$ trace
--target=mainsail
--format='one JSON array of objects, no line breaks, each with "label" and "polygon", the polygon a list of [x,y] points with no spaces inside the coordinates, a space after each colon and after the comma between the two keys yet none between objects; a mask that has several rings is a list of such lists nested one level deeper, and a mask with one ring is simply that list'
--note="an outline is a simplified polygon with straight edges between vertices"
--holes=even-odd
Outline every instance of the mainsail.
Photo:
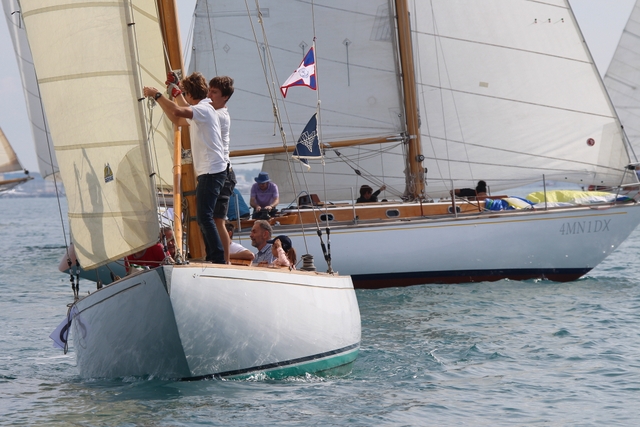
[{"label": "mainsail", "polygon": [[[358,140],[394,142],[339,149],[344,156],[357,158],[361,171],[373,170],[377,175],[383,166],[378,152],[383,149],[388,155],[384,166],[387,182],[403,189],[405,182],[401,135],[405,128],[392,15],[388,1],[335,1],[296,2],[260,1],[260,10],[266,38],[262,34],[255,3],[250,2],[252,10],[247,11],[244,0],[198,1],[196,6],[190,70],[199,70],[208,78],[218,75],[229,75],[235,79],[235,92],[228,106],[234,124],[231,139],[231,150],[282,148],[282,140],[274,118],[271,96],[281,100],[279,88],[297,67],[313,43],[314,16],[316,33],[317,92],[303,87],[289,90],[285,103],[277,101],[276,105],[283,118],[287,144],[292,149],[311,116],[316,112],[317,95],[321,101],[319,136],[324,144]],[[351,187],[357,179],[351,165],[344,163],[334,151],[329,151],[324,161],[332,173],[325,176],[328,190],[325,197],[334,200],[352,197]],[[294,175],[295,191],[292,185],[286,155],[269,155],[270,165],[265,166],[273,180],[278,183],[282,202],[291,200],[298,190],[306,189],[303,176]],[[309,173],[311,192],[325,195],[321,167],[313,167]],[[296,159],[291,165],[300,171],[303,167]],[[254,28],[258,36],[258,43],[254,38]],[[241,162],[236,157],[231,163]]]},{"label": "mainsail", "polygon": [[[452,187],[472,186],[483,178],[495,192],[544,179],[587,185],[620,185],[629,157],[619,123],[567,0],[536,2],[521,0],[408,0],[418,107],[405,113],[401,89],[403,75],[397,54],[396,2],[388,0],[326,0],[281,4],[275,1],[260,1],[265,36],[259,31],[258,12],[251,9],[249,21],[243,0],[197,2],[191,69],[201,70],[208,76],[227,73],[236,79],[238,89],[228,107],[235,123],[231,149],[281,145],[278,132],[270,115],[272,110],[262,71],[269,51],[276,66],[267,81],[271,87],[282,83],[300,61],[315,34],[318,92],[320,99],[319,132],[322,143],[335,145],[362,138],[390,138],[390,143],[343,148],[327,152],[325,168],[314,168],[303,177],[301,167],[293,178],[299,192],[307,181],[309,190],[329,200],[350,199],[359,186],[374,180],[383,181],[392,195],[404,194],[406,163],[421,160],[409,158],[405,147],[406,115],[417,114],[420,125],[420,138],[427,183],[426,197],[446,197]],[[303,129],[305,120],[316,106],[316,92],[299,89],[277,104],[292,130],[286,129],[288,142]],[[286,183],[290,181],[287,155],[269,154],[263,167],[282,187],[281,200],[292,200],[297,192]],[[254,29],[258,35],[259,47],[254,41]],[[624,182],[631,182],[632,174],[627,174]],[[232,108],[236,102],[243,110]]]},{"label": "mainsail", "polygon": [[145,109],[146,101],[140,102],[143,84],[161,87],[165,78],[164,53],[154,0],[116,0],[96,2],[21,0],[20,4],[42,96],[68,201],[68,213],[75,250],[83,268],[89,269],[142,249],[157,241],[159,228],[156,198],[157,185],[168,186],[171,182],[171,146],[170,129],[159,108],[150,112]]},{"label": "mainsail", "polygon": [[606,87],[623,125],[627,136],[636,153],[640,148],[640,75],[638,71],[640,64],[640,10],[640,3],[636,2],[622,34],[612,60],[604,77]]}]

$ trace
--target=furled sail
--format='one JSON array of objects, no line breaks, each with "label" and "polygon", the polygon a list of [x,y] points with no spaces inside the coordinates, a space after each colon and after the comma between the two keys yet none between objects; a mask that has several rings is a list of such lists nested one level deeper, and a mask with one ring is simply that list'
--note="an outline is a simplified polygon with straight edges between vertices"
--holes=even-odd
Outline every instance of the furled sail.
[{"label": "furled sail", "polygon": [[162,87],[165,77],[164,56],[155,3],[151,0],[109,0],[97,2],[62,0],[21,0],[22,13],[60,170],[68,201],[68,214],[75,250],[83,267],[88,269],[140,250],[157,241],[159,229],[155,186],[171,182],[171,157],[169,129],[158,107],[150,113],[144,108],[148,101],[139,102],[144,84]]},{"label": "furled sail", "polygon": [[3,173],[19,171],[25,170],[24,169],[18,159],[16,154],[5,135],[1,128],[0,131],[0,173]]},{"label": "furled sail", "polygon": [[[355,159],[363,175],[369,170],[378,175],[383,168],[389,183],[405,188],[403,146],[400,135],[405,129],[394,32],[393,14],[388,1],[362,0],[358,1],[322,0],[311,2],[286,2],[271,0],[259,1],[266,38],[262,32],[254,2],[248,2],[252,10],[247,12],[245,0],[210,0],[198,2],[196,6],[190,69],[200,71],[208,78],[218,75],[229,75],[235,79],[235,92],[228,105],[232,121],[231,136],[231,151],[282,147],[282,140],[274,118],[270,92],[278,101],[276,105],[282,115],[288,147],[293,148],[304,127],[316,111],[317,95],[321,101],[319,136],[324,144],[367,139],[392,142],[339,149],[340,156],[330,149],[323,160],[332,173],[322,177],[323,167],[319,161],[309,161],[311,169],[302,176],[302,164],[296,160],[289,163],[284,155],[269,155],[265,169],[279,186],[282,202],[289,202],[298,191],[306,189],[303,181],[308,180],[310,191],[332,200],[350,198],[359,179],[353,168],[354,163],[347,163],[344,159]],[[287,91],[286,104],[282,102],[279,88],[297,67],[313,43],[314,25],[316,33],[317,92],[305,87],[292,87]],[[289,165],[297,171],[292,182]],[[238,164],[243,160],[233,157],[231,163]],[[381,149],[387,155],[382,164]],[[254,41],[254,29],[259,42]]]},{"label": "furled sail", "polygon": [[636,2],[622,34],[612,60],[604,77],[606,87],[623,125],[627,136],[636,154],[640,149],[640,74],[638,70],[640,66],[640,3]]},{"label": "furled sail", "polygon": [[35,70],[33,66],[33,59],[27,38],[18,0],[2,0],[2,4],[9,31],[17,58],[17,62],[21,77],[26,104],[35,146],[39,170],[42,177],[46,178],[59,170],[52,144],[50,147],[50,135],[38,88]]}]

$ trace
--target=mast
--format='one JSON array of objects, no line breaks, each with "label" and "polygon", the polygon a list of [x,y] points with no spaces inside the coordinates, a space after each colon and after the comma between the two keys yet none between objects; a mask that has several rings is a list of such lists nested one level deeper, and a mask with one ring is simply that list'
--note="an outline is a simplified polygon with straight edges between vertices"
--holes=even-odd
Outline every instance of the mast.
[{"label": "mast", "polygon": [[408,139],[408,156],[407,161],[409,173],[407,179],[406,195],[414,200],[424,198],[424,169],[422,163],[424,158],[421,147],[416,88],[415,73],[408,6],[406,0],[395,0],[398,30],[398,40],[404,99],[404,105],[407,122]]},{"label": "mast", "polygon": [[[174,124],[174,164],[174,237],[178,246],[182,249],[182,195],[187,199],[187,206],[191,207],[190,212],[195,212],[196,203],[195,196],[196,183],[192,164],[186,164],[182,167],[182,148],[189,151],[191,144],[188,128],[182,129]],[[169,70],[181,70],[184,77],[184,68],[176,5],[175,0],[158,0],[158,10],[161,28],[169,62],[167,65]],[[188,232],[189,255],[193,258],[203,258],[205,253],[203,240],[197,224],[195,215],[188,215]],[[183,259],[187,258],[185,253]]]}]

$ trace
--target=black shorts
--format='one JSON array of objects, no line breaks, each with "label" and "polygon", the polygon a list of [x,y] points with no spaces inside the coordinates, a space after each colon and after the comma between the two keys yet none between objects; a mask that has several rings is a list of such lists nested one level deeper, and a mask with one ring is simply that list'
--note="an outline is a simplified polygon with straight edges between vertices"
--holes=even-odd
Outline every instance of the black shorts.
[{"label": "black shorts", "polygon": [[229,203],[230,198],[237,182],[235,175],[232,168],[229,168],[226,180],[217,199],[213,214],[213,218],[226,219]]}]

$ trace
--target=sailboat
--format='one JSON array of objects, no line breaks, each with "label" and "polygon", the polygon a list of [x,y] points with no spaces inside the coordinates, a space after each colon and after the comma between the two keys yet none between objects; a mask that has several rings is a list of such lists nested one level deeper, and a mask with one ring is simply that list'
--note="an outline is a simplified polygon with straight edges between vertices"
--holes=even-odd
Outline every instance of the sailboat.
[{"label": "sailboat", "polygon": [[1,128],[0,129],[0,174],[15,172],[20,171],[24,171],[27,176],[23,177],[5,179],[0,175],[0,193],[7,191],[21,184],[33,179],[24,168],[21,164],[16,154]]},{"label": "sailboat", "polygon": [[[21,0],[19,12],[33,57],[34,67],[60,174],[66,189],[69,222],[76,255],[83,269],[90,270],[153,245],[159,240],[159,212],[168,207],[162,203],[164,193],[173,191],[175,241],[182,242],[183,218],[187,218],[185,234],[192,233],[188,199],[183,205],[180,188],[194,183],[191,166],[181,164],[181,145],[187,148],[188,140],[180,128],[173,128],[150,99],[141,99],[143,85],[162,85],[168,69],[181,70],[182,62],[174,1],[110,0],[96,3],[86,2]],[[58,329],[51,335],[55,342],[67,349],[70,330],[81,377],[149,376],[167,378],[198,379],[215,377],[236,378],[258,375],[274,378],[309,373],[348,373],[360,349],[360,314],[350,277],[309,271],[198,263],[199,246],[192,240],[188,249],[179,244],[177,259],[191,255],[190,261],[139,271],[84,295],[73,282],[74,300]]]},{"label": "sailboat", "polygon": [[[235,121],[231,162],[242,163],[241,156],[264,155],[262,168],[279,187],[283,214],[272,220],[277,233],[288,234],[297,247],[303,247],[329,270],[351,275],[356,288],[375,288],[432,283],[460,283],[503,279],[573,281],[588,273],[621,244],[640,222],[640,207],[632,197],[620,197],[616,190],[607,201],[555,202],[562,193],[547,191],[550,186],[627,188],[638,184],[633,170],[636,161],[567,0],[536,2],[521,0],[319,0],[311,2],[260,1],[248,6],[242,0],[206,1],[196,4],[190,68],[206,75],[230,75],[236,79],[236,90],[230,111]],[[489,183],[491,201],[508,200],[508,189],[537,183],[544,190],[535,205],[513,210],[487,210],[487,200],[451,197],[454,188],[474,187],[480,179]],[[318,134],[324,153],[322,161],[309,161],[309,170],[291,155],[301,130],[318,110]],[[317,90],[289,87],[286,99],[277,95],[277,89],[312,46],[315,50]],[[376,188],[387,185],[379,203],[354,204],[363,183]],[[281,111],[290,124],[280,129],[272,111]],[[321,239],[303,238],[303,229],[316,228]],[[248,232],[250,221],[236,226]],[[287,145],[280,142],[280,133],[286,133]]]}]

